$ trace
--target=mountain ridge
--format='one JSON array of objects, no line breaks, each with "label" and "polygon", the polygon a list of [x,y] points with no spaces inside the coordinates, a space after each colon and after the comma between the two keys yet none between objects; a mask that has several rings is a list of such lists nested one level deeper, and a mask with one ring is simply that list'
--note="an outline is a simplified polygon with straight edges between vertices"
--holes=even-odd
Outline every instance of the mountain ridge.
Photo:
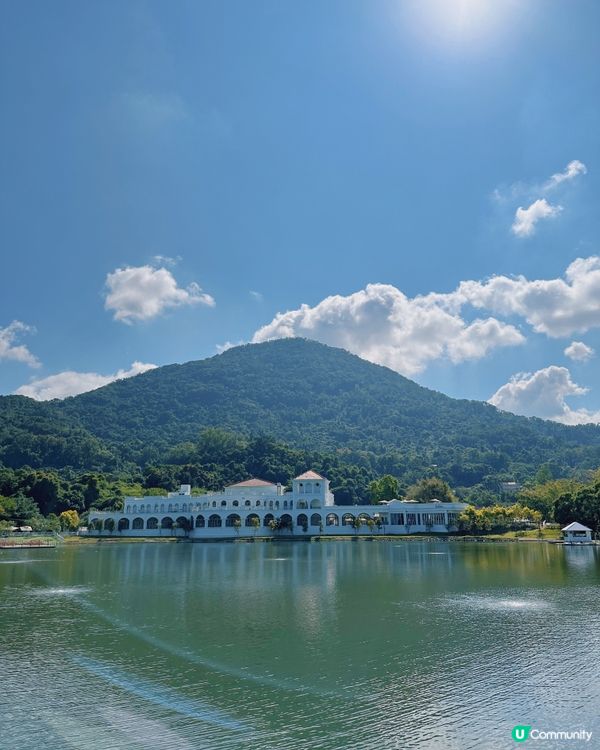
[{"label": "mountain ridge", "polygon": [[[450,480],[468,486],[490,474],[523,476],[541,464],[552,464],[554,474],[564,475],[577,469],[600,466],[600,427],[593,425],[569,426],[539,419],[512,415],[484,402],[453,398],[423,387],[386,367],[368,362],[346,351],[309,340],[293,338],[235,347],[207,359],[167,365],[61,401],[37,402],[22,396],[0,396],[0,461],[11,466],[28,463],[26,445],[35,446],[40,434],[56,441],[50,459],[42,458],[40,465],[71,465],[77,468],[114,468],[125,462],[140,465],[161,462],[176,445],[194,441],[203,428],[213,427],[248,436],[263,434],[295,447],[348,454],[354,458],[363,454],[382,456],[391,452],[413,466],[443,466]],[[61,456],[73,441],[78,441],[77,460],[69,464]]]}]

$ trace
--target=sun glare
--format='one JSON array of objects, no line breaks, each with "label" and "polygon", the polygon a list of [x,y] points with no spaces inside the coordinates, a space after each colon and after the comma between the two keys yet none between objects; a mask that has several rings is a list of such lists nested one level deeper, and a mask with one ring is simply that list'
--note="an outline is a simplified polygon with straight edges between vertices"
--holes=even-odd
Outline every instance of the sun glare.
[{"label": "sun glare", "polygon": [[420,36],[426,36],[429,40],[452,46],[476,46],[478,42],[488,41],[505,27],[505,21],[513,2],[509,0],[410,0],[400,3],[403,19],[414,25]]}]

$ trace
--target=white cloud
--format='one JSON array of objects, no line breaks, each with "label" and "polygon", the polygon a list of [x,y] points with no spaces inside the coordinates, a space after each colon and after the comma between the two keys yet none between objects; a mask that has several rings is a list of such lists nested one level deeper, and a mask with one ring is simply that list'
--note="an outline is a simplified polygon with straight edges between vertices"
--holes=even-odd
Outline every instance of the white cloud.
[{"label": "white cloud", "polygon": [[572,160],[568,164],[563,172],[556,173],[552,175],[542,188],[545,190],[550,190],[562,183],[566,181],[570,181],[574,179],[578,176],[587,173],[587,168],[585,164],[578,160]]},{"label": "white cloud", "polygon": [[36,400],[62,399],[96,389],[116,380],[132,377],[155,368],[157,365],[135,361],[128,370],[118,370],[115,374],[106,375],[90,372],[65,371],[54,375],[32,381],[28,384],[22,386],[15,391],[16,395],[28,396]]},{"label": "white cloud", "polygon": [[17,343],[19,336],[26,333],[34,333],[36,329],[17,320],[13,320],[8,326],[0,329],[0,361],[5,360],[10,360],[20,362],[34,368],[40,367],[40,363],[36,356],[31,353],[27,346]]},{"label": "white cloud", "polygon": [[113,311],[113,318],[127,323],[152,319],[170,308],[186,305],[201,304],[214,307],[214,298],[203,292],[195,282],[184,288],[179,287],[171,272],[165,268],[157,268],[147,265],[142,266],[119,268],[107,275],[105,309]]},{"label": "white cloud", "polygon": [[178,255],[174,257],[161,255],[155,255],[152,259],[154,265],[163,266],[174,266],[182,260],[182,256]]},{"label": "white cloud", "polygon": [[237,342],[226,341],[225,343],[216,345],[217,354],[221,354],[226,351],[237,346],[240,346],[247,342],[241,340]]},{"label": "white cloud", "polygon": [[484,282],[466,281],[461,283],[455,293],[448,295],[437,295],[444,305],[457,311],[466,303],[502,315],[518,315],[526,319],[535,331],[554,337],[569,336],[576,332],[582,333],[600,326],[600,257],[592,256],[588,258],[578,258],[569,265],[565,273],[565,277],[546,280],[529,280],[522,276],[514,277],[496,276]]},{"label": "white cloud", "polygon": [[250,290],[249,293],[250,297],[254,300],[258,302],[262,302],[264,298],[262,293],[259,292],[254,290]]},{"label": "white cloud", "polygon": [[569,369],[552,365],[533,373],[521,373],[514,376],[489,399],[490,403],[503,410],[526,416],[535,416],[560,422],[571,425],[600,422],[600,412],[591,412],[585,409],[573,410],[566,401],[568,397],[584,395],[588,390],[573,382]]},{"label": "white cloud", "polygon": [[304,304],[297,310],[277,314],[273,320],[254,333],[253,342],[288,337],[306,337],[346,349],[370,361],[387,366],[401,373],[411,376],[423,370],[430,362],[444,357],[455,363],[470,359],[479,359],[496,347],[522,344],[525,339],[515,327],[491,318],[469,323],[445,307],[448,295],[429,295],[422,297],[408,298],[394,286],[381,284],[370,284],[364,289],[348,296],[337,295],[328,297],[313,307]]},{"label": "white cloud", "polygon": [[564,353],[566,356],[575,361],[584,362],[592,358],[594,354],[594,350],[583,342],[573,341],[569,346],[565,348]]},{"label": "white cloud", "polygon": [[549,204],[544,197],[534,201],[528,208],[518,207],[515,214],[515,218],[511,228],[513,233],[519,237],[527,237],[532,235],[535,231],[536,225],[540,220],[555,217],[562,211],[562,206]]}]

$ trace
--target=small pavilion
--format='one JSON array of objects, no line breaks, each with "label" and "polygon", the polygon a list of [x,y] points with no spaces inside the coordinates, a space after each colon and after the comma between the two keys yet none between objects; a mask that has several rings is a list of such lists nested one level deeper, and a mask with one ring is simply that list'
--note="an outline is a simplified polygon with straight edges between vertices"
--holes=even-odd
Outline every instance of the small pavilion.
[{"label": "small pavilion", "polygon": [[565,544],[573,544],[592,543],[592,530],[578,522],[573,522],[562,529],[563,535],[563,540]]}]

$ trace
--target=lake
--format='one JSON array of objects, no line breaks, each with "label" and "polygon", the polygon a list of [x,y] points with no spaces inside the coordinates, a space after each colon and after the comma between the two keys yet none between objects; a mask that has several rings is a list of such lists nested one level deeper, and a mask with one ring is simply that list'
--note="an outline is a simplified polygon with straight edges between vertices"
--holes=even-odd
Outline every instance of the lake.
[{"label": "lake", "polygon": [[541,747],[600,746],[598,658],[600,654],[599,582],[600,547],[567,548],[538,543],[330,542],[316,543],[106,543],[41,550],[0,551],[0,750],[145,748],[181,750],[196,749],[304,750],[408,748],[511,748],[511,727],[521,723],[545,730],[594,730],[595,743],[545,741]]}]

